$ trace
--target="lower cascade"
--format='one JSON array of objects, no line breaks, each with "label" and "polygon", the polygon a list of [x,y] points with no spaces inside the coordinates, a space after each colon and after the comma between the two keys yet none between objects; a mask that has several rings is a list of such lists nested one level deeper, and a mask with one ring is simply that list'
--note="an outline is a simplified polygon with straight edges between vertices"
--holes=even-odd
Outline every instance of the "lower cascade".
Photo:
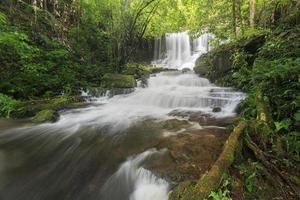
[{"label": "lower cascade", "polygon": [[[158,150],[152,149],[151,143],[162,137],[156,126],[150,124],[179,117],[171,114],[183,111],[203,113],[217,118],[235,115],[235,109],[240,100],[244,98],[244,94],[231,89],[217,86],[191,72],[169,71],[153,75],[149,79],[146,87],[137,87],[133,93],[99,98],[90,106],[86,108],[76,109],[63,112],[58,122],[38,125],[28,125],[6,130],[0,134],[0,185],[1,197],[6,200],[28,200],[55,199],[74,200],[78,199],[131,200],[167,200],[170,187],[168,181],[161,178],[147,167],[147,162],[152,160],[154,156],[163,156],[169,149]],[[192,51],[187,32],[166,35],[166,58],[156,52],[158,60],[154,61],[155,64],[177,69],[192,68],[197,57],[208,50],[207,40],[211,35],[206,35],[194,42]],[[214,112],[214,108],[218,108],[219,112]],[[17,171],[23,167],[24,171]]]},{"label": "lower cascade", "polygon": [[168,195],[169,185],[166,181],[155,176],[151,171],[147,170],[142,167],[142,163],[146,161],[147,158],[151,157],[151,155],[164,153],[164,151],[158,151],[154,149],[151,149],[140,154],[134,157],[129,158],[126,162],[123,163],[120,167],[108,180],[105,184],[102,189],[102,199],[122,199],[124,198],[132,200],[154,200],[152,199],[160,200],[164,200],[168,199]]}]

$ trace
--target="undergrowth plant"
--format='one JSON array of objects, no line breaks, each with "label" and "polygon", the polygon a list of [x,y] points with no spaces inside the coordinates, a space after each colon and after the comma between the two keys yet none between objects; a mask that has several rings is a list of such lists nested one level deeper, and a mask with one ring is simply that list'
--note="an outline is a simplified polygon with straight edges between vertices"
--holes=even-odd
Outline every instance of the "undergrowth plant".
[{"label": "undergrowth plant", "polygon": [[10,117],[10,113],[15,109],[17,105],[17,101],[10,97],[6,95],[0,93],[0,117],[4,117],[8,118]]},{"label": "undergrowth plant", "polygon": [[208,199],[206,200],[232,200],[232,198],[230,196],[230,191],[234,184],[234,182],[232,178],[226,173],[225,172],[222,176],[222,180],[219,189],[216,191],[212,191],[210,194]]}]

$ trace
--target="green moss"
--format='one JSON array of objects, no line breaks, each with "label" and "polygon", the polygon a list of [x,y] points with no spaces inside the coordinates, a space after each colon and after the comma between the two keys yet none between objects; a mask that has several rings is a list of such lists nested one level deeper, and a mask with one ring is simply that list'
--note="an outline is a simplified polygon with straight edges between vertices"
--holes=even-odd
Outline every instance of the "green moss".
[{"label": "green moss", "polygon": [[300,178],[297,176],[293,176],[289,179],[298,186],[300,186]]},{"label": "green moss", "polygon": [[195,190],[195,184],[193,182],[189,181],[184,181],[186,182],[182,182],[175,188],[176,189],[172,191],[169,196],[169,200],[192,200],[197,199],[197,194]]},{"label": "green moss", "polygon": [[136,86],[136,82],[133,75],[129,75],[115,74],[108,73],[104,75],[102,79],[103,83],[103,87],[108,88],[133,88]]},{"label": "green moss", "polygon": [[122,73],[123,74],[128,75],[132,75],[136,78],[134,79],[144,80],[150,77],[150,74],[155,73],[157,73],[163,71],[164,69],[160,67],[156,67],[147,65],[144,65],[136,63],[128,63]]},{"label": "green moss", "polygon": [[56,112],[53,110],[44,110],[39,112],[33,117],[32,121],[36,123],[40,123],[48,121],[55,121],[57,117]]},{"label": "green moss", "polygon": [[37,100],[18,102],[16,109],[12,110],[11,116],[14,118],[19,118],[30,117],[34,116],[39,112],[43,110],[55,110],[55,111],[59,110],[63,108],[67,105],[71,103],[79,102],[82,100],[79,98],[68,96],[61,96],[51,99],[41,100]]},{"label": "green moss", "polygon": [[72,101],[71,97],[67,96],[63,96],[56,98],[52,99],[49,106],[50,106],[54,108],[56,108],[67,104],[68,103],[72,102]]}]

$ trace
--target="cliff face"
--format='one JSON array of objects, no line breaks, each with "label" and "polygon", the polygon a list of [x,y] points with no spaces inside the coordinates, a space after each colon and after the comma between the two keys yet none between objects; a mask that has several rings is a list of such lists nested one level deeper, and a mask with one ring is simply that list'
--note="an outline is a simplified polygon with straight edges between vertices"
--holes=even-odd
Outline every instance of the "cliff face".
[{"label": "cliff face", "polygon": [[227,44],[219,47],[206,54],[204,54],[198,58],[195,66],[194,71],[201,76],[207,77],[213,82],[217,82],[226,75],[232,74],[234,71],[234,59],[233,57],[235,53],[240,51],[244,52],[248,55],[247,60],[248,65],[253,65],[254,61],[258,54],[259,48],[263,46],[266,40],[264,35],[260,35],[247,40],[236,42],[238,43]]}]

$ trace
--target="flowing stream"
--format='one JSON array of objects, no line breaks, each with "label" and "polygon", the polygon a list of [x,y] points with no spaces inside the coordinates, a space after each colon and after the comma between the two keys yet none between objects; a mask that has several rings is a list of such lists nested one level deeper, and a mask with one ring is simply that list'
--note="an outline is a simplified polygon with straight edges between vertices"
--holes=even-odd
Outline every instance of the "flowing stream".
[{"label": "flowing stream", "polygon": [[[156,149],[152,147],[163,135],[158,124],[163,121],[177,117],[169,113],[184,111],[201,112],[216,117],[233,116],[235,108],[244,95],[229,88],[218,87],[210,83],[207,79],[201,78],[192,72],[168,71],[151,76],[146,87],[137,87],[133,93],[110,97],[106,96],[99,98],[90,107],[60,112],[60,120],[55,123],[47,123],[38,125],[24,124],[17,127],[0,131],[0,200],[75,200],[79,199],[90,200],[167,200],[170,187],[168,180],[152,172],[145,166],[156,157],[163,157],[169,149]],[[191,44],[187,33],[166,34],[166,51],[161,53],[162,46],[157,48],[155,64],[175,69],[192,68],[197,57],[209,49],[207,39],[210,35],[202,36]],[[221,107],[221,112],[215,113],[211,111],[216,107]]]}]

